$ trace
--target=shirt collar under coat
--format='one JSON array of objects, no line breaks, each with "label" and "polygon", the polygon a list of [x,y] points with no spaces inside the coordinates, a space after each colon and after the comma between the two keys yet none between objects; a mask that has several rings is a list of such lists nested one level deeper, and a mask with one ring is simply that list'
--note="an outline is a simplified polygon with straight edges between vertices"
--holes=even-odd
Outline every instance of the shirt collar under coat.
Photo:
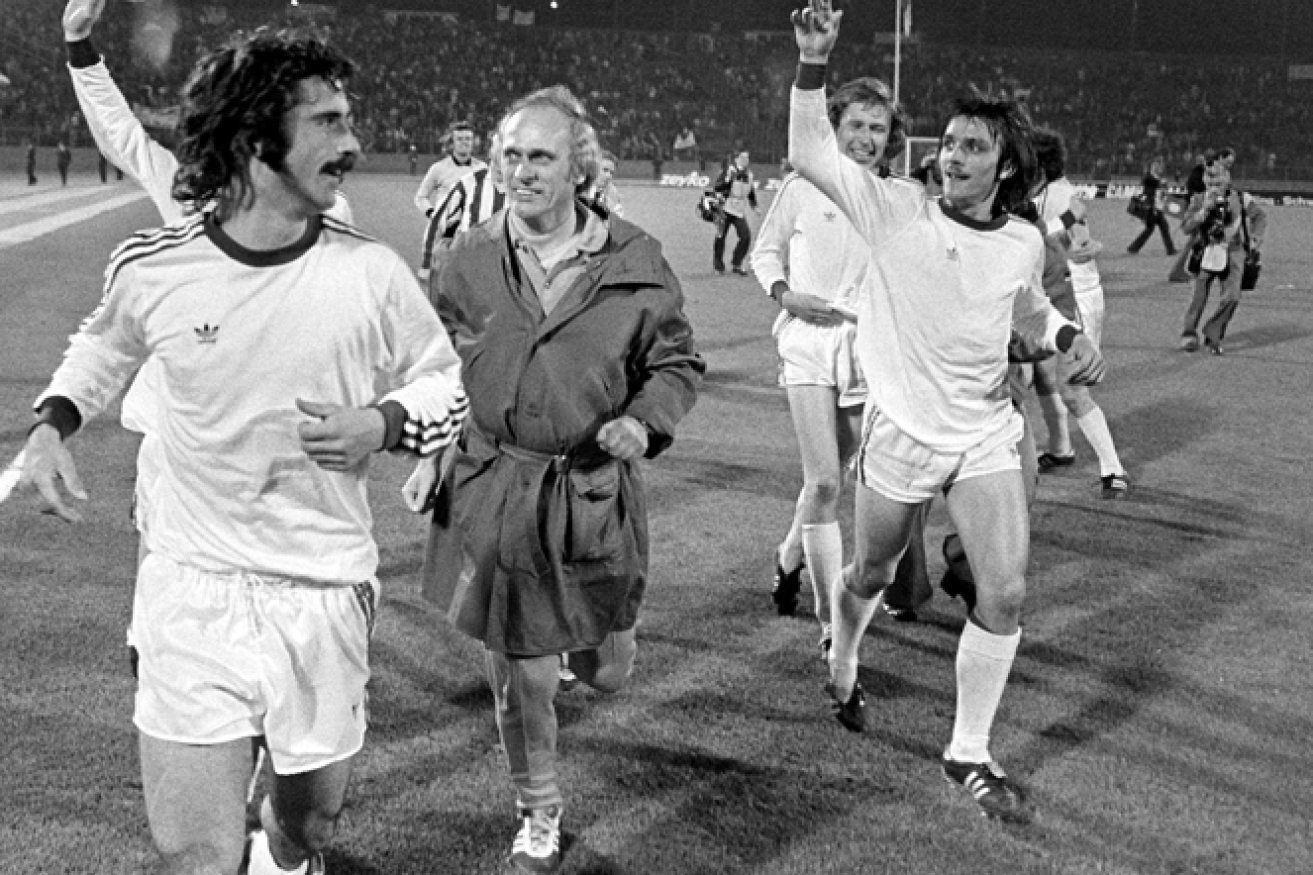
[{"label": "shirt collar under coat", "polygon": [[[598,248],[592,251],[581,245],[580,250],[601,257],[592,258],[588,272],[601,271],[595,285],[665,286],[667,280],[665,265],[659,243],[640,228],[614,216],[603,220],[581,202],[576,202],[576,209],[583,209],[587,215],[584,236],[599,243]],[[499,219],[488,222],[476,230],[486,232],[491,242],[500,247],[511,263],[511,268],[518,276],[519,268],[510,231],[509,208]]]}]

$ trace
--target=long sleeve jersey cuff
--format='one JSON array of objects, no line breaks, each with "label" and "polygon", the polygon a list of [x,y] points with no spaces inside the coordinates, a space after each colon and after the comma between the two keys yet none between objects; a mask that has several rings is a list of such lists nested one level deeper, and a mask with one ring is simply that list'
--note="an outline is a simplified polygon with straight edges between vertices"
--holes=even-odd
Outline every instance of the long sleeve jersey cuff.
[{"label": "long sleeve jersey cuff", "polygon": [[1060,327],[1057,332],[1055,338],[1055,345],[1060,353],[1064,353],[1068,352],[1074,341],[1076,336],[1081,333],[1077,327],[1067,324]]},{"label": "long sleeve jersey cuff", "polygon": [[66,49],[69,67],[76,69],[81,69],[93,66],[101,61],[101,57],[89,38],[66,43]]},{"label": "long sleeve jersey cuff", "polygon": [[[434,387],[430,384],[426,386],[409,386],[389,393],[378,405],[388,423],[388,441],[384,448],[408,452],[422,457],[432,455],[455,440],[469,411],[468,401],[462,388],[454,387],[445,392],[434,392]],[[392,443],[393,415],[387,408],[393,405],[400,407],[403,414],[399,436]]]},{"label": "long sleeve jersey cuff", "polygon": [[795,87],[800,90],[819,90],[825,87],[827,65],[804,62],[799,62],[795,80]]},{"label": "long sleeve jersey cuff", "polygon": [[53,395],[44,398],[36,408],[37,422],[33,425],[33,429],[42,424],[47,424],[56,428],[62,440],[66,440],[79,429],[82,423],[82,416],[74,402],[63,396]]},{"label": "long sleeve jersey cuff", "polygon": [[1074,215],[1069,209],[1059,216],[1048,220],[1046,223],[1046,234],[1053,235],[1068,230],[1076,224],[1076,220]]},{"label": "long sleeve jersey cuff", "polygon": [[376,406],[385,419],[385,435],[381,450],[390,451],[399,448],[403,436],[407,413],[405,408],[400,402],[393,400],[384,400]]}]

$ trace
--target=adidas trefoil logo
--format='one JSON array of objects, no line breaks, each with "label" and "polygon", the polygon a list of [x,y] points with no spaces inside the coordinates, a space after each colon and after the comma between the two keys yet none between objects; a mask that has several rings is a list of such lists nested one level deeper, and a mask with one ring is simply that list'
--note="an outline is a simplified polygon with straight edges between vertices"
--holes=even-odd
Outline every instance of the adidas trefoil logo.
[{"label": "adidas trefoil logo", "polygon": [[208,323],[193,329],[196,335],[200,344],[215,344],[217,341],[217,336],[219,329],[219,325],[211,326]]}]

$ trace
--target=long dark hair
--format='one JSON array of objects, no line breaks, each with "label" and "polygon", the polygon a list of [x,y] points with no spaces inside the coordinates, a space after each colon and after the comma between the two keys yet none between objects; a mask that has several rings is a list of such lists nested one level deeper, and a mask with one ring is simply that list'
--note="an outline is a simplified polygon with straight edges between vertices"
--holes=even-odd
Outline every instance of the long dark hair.
[{"label": "long dark hair", "polygon": [[251,189],[248,162],[256,156],[275,169],[281,169],[290,145],[285,116],[296,105],[299,82],[317,77],[337,86],[353,74],[355,65],[334,48],[311,36],[262,29],[247,37],[239,37],[198,61],[183,90],[183,101],[176,133],[179,166],[173,181],[172,197],[195,210],[214,202],[244,203]]},{"label": "long dark hair", "polygon": [[1032,144],[1035,151],[1038,167],[1046,182],[1052,182],[1064,176],[1067,151],[1064,138],[1055,130],[1045,127],[1034,127],[1032,134]]},{"label": "long dark hair", "polygon": [[1018,215],[1028,200],[1039,171],[1032,139],[1033,126],[1025,110],[1011,100],[980,96],[957,100],[952,116],[976,120],[984,124],[1001,147],[997,168],[998,188],[992,211],[995,216],[1005,213]]}]

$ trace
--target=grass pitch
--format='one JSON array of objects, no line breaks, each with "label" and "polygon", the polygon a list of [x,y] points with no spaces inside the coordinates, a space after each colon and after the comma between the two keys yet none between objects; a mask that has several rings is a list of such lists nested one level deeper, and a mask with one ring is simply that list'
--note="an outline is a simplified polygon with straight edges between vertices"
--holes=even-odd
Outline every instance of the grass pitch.
[{"label": "grass pitch", "polygon": [[[1090,205],[1109,311],[1104,343],[1111,375],[1097,393],[1133,482],[1128,501],[1099,501],[1095,459],[1074,428],[1079,464],[1043,479],[1035,509],[1025,634],[995,729],[993,751],[1026,793],[1034,822],[1009,828],[982,820],[964,791],[944,784],[935,762],[952,729],[954,652],[963,610],[940,595],[916,625],[877,620],[863,645],[861,679],[870,696],[871,734],[853,737],[829,717],[812,618],[776,618],[767,597],[773,548],[786,529],[801,475],[769,331],[776,307],[751,280],[710,272],[711,228],[694,218],[695,190],[623,187],[627,216],[661,239],[682,282],[709,376],[672,449],[648,467],[654,561],[636,671],[628,691],[604,698],[582,688],[559,697],[568,873],[924,873],[1116,873],[1154,875],[1299,875],[1313,871],[1313,796],[1310,561],[1309,383],[1313,373],[1313,213],[1272,209],[1262,286],[1241,304],[1223,359],[1175,351],[1189,287],[1166,283],[1166,256],[1121,254],[1139,228],[1115,202]],[[72,444],[92,497],[81,527],[36,514],[30,497],[0,507],[0,751],[0,873],[131,873],[152,867],[130,720],[132,685],[123,652],[136,545],[127,516],[136,444],[111,415],[90,425]],[[409,465],[383,457],[372,474],[386,600],[377,627],[370,730],[328,870],[336,875],[500,872],[516,826],[477,646],[448,629],[417,592],[424,522],[404,511],[397,494]],[[158,223],[145,200],[0,253],[0,456],[12,456],[31,421],[28,411],[81,317],[95,305],[108,252],[129,230]],[[414,259],[422,228],[408,177],[359,174],[347,184],[359,223]],[[25,189],[0,183],[0,232],[48,208],[24,206]],[[945,515],[936,507],[931,520],[932,574]]]}]

